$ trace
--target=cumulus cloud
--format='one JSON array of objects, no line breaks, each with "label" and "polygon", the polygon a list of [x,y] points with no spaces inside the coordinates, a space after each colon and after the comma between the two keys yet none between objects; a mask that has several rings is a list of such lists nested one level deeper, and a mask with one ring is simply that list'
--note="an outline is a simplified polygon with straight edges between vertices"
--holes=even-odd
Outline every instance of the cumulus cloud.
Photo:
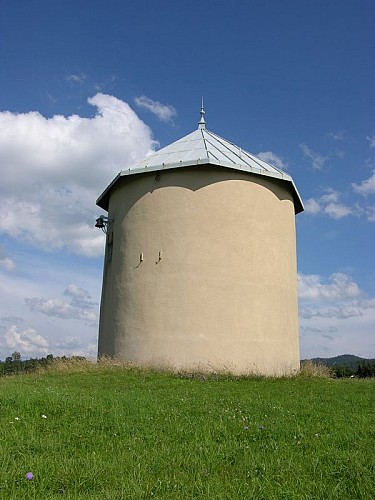
[{"label": "cumulus cloud", "polygon": [[322,282],[321,276],[315,275],[305,275],[301,273],[298,276],[298,287],[300,299],[307,299],[311,301],[342,300],[356,298],[360,296],[362,292],[356,283],[352,279],[351,277],[344,273],[334,273],[328,278],[327,282]]},{"label": "cumulus cloud", "polygon": [[47,118],[36,112],[18,114],[5,111],[0,112],[0,161],[3,167],[0,188],[0,198],[2,209],[0,215],[0,232],[47,250],[67,249],[72,252],[85,255],[100,255],[103,250],[103,235],[93,227],[98,210],[95,206],[95,200],[119,171],[154,151],[156,145],[149,127],[145,125],[127,103],[109,95],[98,93],[87,101],[98,110],[93,118],[84,118],[76,115]]},{"label": "cumulus cloud", "polygon": [[[367,220],[371,222],[375,222],[375,206],[362,200],[352,203],[352,206],[342,203],[340,199],[343,195],[332,189],[328,188],[326,194],[319,197],[307,199],[304,204],[306,213],[311,215],[324,214],[336,220],[341,219],[350,215],[367,217]],[[359,184],[352,183],[353,191],[366,197],[375,193],[375,169],[372,174],[368,179],[363,181]],[[348,192],[345,196],[349,196]]]},{"label": "cumulus cloud", "polygon": [[319,213],[323,213],[334,219],[340,219],[349,215],[354,214],[354,210],[350,207],[346,205],[339,202],[339,198],[340,196],[338,192],[333,190],[329,189],[327,194],[321,196],[317,198],[311,198],[305,201],[305,212],[312,215],[315,215]]},{"label": "cumulus cloud", "polygon": [[97,353],[97,344],[94,337],[80,336],[44,336],[33,328],[26,328],[22,329],[13,324],[6,328],[0,337],[0,349],[3,359],[15,351],[21,352],[22,358],[39,357],[51,353],[55,356],[83,356],[91,358],[95,358]]},{"label": "cumulus cloud", "polygon": [[323,349],[327,350],[327,355],[335,355],[348,352],[370,358],[374,347],[373,340],[373,331],[375,323],[375,298],[367,295],[350,276],[344,273],[334,273],[326,279],[317,275],[305,275],[300,273],[298,277],[299,293],[299,315],[301,336],[304,337],[302,357],[315,357]]},{"label": "cumulus cloud", "polygon": [[158,117],[158,119],[164,122],[168,122],[172,120],[172,118],[176,116],[177,112],[175,108],[171,105],[166,105],[161,103],[157,101],[153,101],[153,100],[145,96],[135,97],[135,103],[140,107],[146,109]]},{"label": "cumulus cloud", "polygon": [[309,319],[320,317],[323,318],[328,318],[345,319],[362,315],[362,308],[358,305],[350,305],[346,306],[340,306],[324,308],[311,308],[307,307],[302,309],[300,315],[302,318]]},{"label": "cumulus cloud", "polygon": [[65,296],[69,297],[71,302],[75,307],[87,309],[92,307],[97,306],[97,303],[91,300],[91,296],[89,292],[78,286],[74,284],[69,284],[67,288],[64,292]]},{"label": "cumulus cloud", "polygon": [[323,156],[315,152],[305,144],[300,144],[300,147],[305,157],[311,160],[312,168],[315,170],[322,170],[326,162],[329,158],[329,156]]},{"label": "cumulus cloud", "polygon": [[72,284],[67,287],[63,294],[68,297],[67,301],[61,298],[43,298],[37,297],[29,298],[25,298],[25,302],[31,311],[39,312],[48,316],[63,319],[75,319],[82,320],[93,326],[96,326],[98,317],[95,310],[91,310],[98,304],[96,302],[92,301],[89,293],[76,285]]},{"label": "cumulus cloud", "polygon": [[324,212],[332,218],[336,219],[340,219],[349,215],[353,213],[353,210],[349,207],[345,205],[338,203],[328,203],[324,208]]},{"label": "cumulus cloud", "polygon": [[57,317],[63,319],[77,319],[82,320],[95,321],[97,317],[95,313],[84,310],[58,298],[35,298],[26,298],[25,301],[31,311],[35,311],[40,312],[48,316]]},{"label": "cumulus cloud", "polygon": [[281,158],[279,156],[274,153],[270,151],[265,151],[267,152],[261,152],[256,155],[256,156],[279,169],[283,170],[287,170],[287,168],[285,164]]},{"label": "cumulus cloud", "polygon": [[358,184],[353,183],[352,186],[355,191],[363,195],[375,194],[375,170],[373,170],[372,175],[367,179]]},{"label": "cumulus cloud", "polygon": [[311,214],[316,214],[320,212],[321,212],[321,205],[318,200],[314,198],[309,198],[311,199],[308,199],[304,202],[305,212]]},{"label": "cumulus cloud", "polygon": [[47,354],[49,346],[49,344],[46,338],[38,334],[33,328],[28,328],[18,332],[17,326],[13,325],[5,332],[5,341],[7,348],[11,351],[17,351],[24,355],[34,355],[37,353]]}]

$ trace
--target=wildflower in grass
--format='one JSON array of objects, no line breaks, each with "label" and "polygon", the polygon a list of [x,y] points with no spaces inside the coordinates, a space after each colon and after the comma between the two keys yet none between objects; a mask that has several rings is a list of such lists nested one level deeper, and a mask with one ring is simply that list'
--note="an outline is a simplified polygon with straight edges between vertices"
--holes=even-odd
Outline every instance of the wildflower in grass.
[{"label": "wildflower in grass", "polygon": [[19,417],[15,417],[15,420],[18,421],[20,420]]},{"label": "wildflower in grass", "polygon": [[245,425],[243,427],[244,430],[249,430],[249,426]]},{"label": "wildflower in grass", "polygon": [[34,476],[32,472],[28,472],[25,474],[25,478],[28,480],[33,480]]},{"label": "wildflower in grass", "polygon": [[48,417],[45,415],[43,413],[41,417],[44,419],[45,419]]}]

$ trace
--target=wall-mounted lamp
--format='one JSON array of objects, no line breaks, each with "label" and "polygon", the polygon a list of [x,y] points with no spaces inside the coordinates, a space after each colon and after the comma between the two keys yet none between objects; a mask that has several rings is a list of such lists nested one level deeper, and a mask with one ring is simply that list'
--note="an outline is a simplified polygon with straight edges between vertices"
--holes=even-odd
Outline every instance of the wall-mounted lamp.
[{"label": "wall-mounted lamp", "polygon": [[114,221],[114,219],[101,215],[96,220],[96,222],[95,227],[98,228],[102,229],[102,231],[106,234],[107,234],[110,223]]}]

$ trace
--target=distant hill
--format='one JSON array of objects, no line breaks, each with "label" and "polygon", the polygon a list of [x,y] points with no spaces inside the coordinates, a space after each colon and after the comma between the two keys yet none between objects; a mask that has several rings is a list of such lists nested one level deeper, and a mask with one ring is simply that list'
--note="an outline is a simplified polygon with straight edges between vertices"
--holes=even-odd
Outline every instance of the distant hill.
[{"label": "distant hill", "polygon": [[355,371],[360,363],[368,362],[372,363],[375,362],[375,359],[364,358],[353,355],[348,354],[344,354],[330,358],[323,358],[317,357],[310,360],[316,364],[322,364],[326,366],[331,368],[340,367],[347,367]]}]

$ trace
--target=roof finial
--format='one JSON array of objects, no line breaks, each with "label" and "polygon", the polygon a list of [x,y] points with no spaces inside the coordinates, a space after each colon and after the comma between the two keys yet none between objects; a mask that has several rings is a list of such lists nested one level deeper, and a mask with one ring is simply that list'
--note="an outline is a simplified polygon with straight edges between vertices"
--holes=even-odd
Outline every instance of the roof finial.
[{"label": "roof finial", "polygon": [[206,124],[205,121],[204,116],[205,114],[203,102],[203,98],[202,96],[201,108],[200,115],[200,119],[198,123],[198,129],[205,129]]}]

